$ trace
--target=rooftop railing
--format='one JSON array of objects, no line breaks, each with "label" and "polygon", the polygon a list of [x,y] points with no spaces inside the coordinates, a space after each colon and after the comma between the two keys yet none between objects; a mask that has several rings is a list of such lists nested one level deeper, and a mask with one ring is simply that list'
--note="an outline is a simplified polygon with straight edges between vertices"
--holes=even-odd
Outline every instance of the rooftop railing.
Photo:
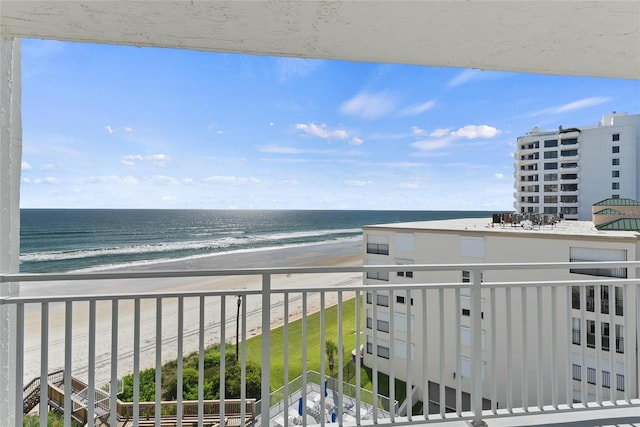
[{"label": "rooftop railing", "polygon": [[[639,405],[640,368],[638,358],[640,295],[638,280],[571,275],[575,280],[534,280],[540,272],[559,271],[558,277],[566,277],[570,268],[627,267],[631,275],[640,262],[411,265],[412,278],[396,276],[397,265],[370,266],[59,274],[16,274],[0,276],[0,283],[20,283],[22,294],[0,298],[0,305],[15,308],[16,341],[10,345],[16,368],[16,391],[35,378],[38,384],[49,384],[49,374],[61,366],[64,423],[69,426],[79,404],[86,413],[87,426],[105,423],[115,427],[125,416],[135,425],[159,423],[154,414],[167,414],[177,425],[206,424],[281,426],[316,424],[362,425],[370,423],[413,424],[455,418],[480,424],[484,419],[528,414]],[[230,398],[225,383],[226,367],[234,364],[220,345],[219,384],[214,388],[206,374],[205,348],[216,343],[235,343],[241,375],[239,402]],[[183,355],[197,353],[197,397],[186,414],[188,397],[177,391],[177,398],[163,401],[163,363],[176,359],[176,390],[182,390],[186,379]],[[184,290],[148,291],[156,280],[195,278],[211,280],[222,277],[251,277],[255,286],[217,290],[208,281]],[[609,286],[608,295],[614,295],[616,285],[622,289],[624,316],[616,316],[614,298],[608,299],[609,314],[586,312],[587,286],[595,286],[595,305],[600,307],[600,287]],[[256,359],[261,366],[261,389],[254,408],[247,386],[247,365]],[[133,374],[132,398],[126,414],[118,407],[119,381],[126,374]],[[141,371],[154,367],[154,402],[142,402]],[[470,283],[431,281],[429,275],[470,271]],[[14,410],[15,424],[22,426],[25,396],[34,394],[33,384],[17,396]],[[311,403],[303,391],[316,381],[305,373],[317,369],[321,390]],[[40,425],[46,425],[49,388],[40,386]],[[596,323],[591,342],[580,330],[588,319]],[[601,335],[602,324],[618,325],[622,335]],[[479,280],[508,273],[522,280],[484,281]],[[385,273],[389,281],[369,280],[363,284],[366,273]],[[109,292],[109,285],[125,280],[128,292]],[[81,398],[74,394],[73,377],[86,385]],[[327,359],[328,340],[336,343],[335,361]],[[571,308],[575,301],[574,285],[579,287],[580,309]],[[252,336],[261,337],[256,351],[251,341]],[[275,384],[284,384],[274,402]],[[208,394],[215,394],[215,410],[209,403]],[[288,381],[300,375],[294,391]],[[615,372],[616,386],[608,383]]]}]

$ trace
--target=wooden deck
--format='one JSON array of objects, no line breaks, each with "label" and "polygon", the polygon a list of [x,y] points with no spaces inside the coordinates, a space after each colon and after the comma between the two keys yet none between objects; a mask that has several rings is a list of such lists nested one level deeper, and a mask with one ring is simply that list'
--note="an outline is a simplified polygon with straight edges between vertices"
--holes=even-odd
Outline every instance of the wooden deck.
[{"label": "wooden deck", "polygon": [[[242,401],[238,399],[229,399],[224,401],[225,416],[222,424],[220,418],[220,409],[221,405],[219,400],[208,400],[202,402],[202,417],[204,426],[217,427],[240,427],[242,423]],[[88,388],[85,383],[71,376],[71,399],[73,410],[71,418],[84,425],[87,421]],[[51,410],[63,412],[64,408],[64,378],[63,371],[57,371],[48,374],[48,405]],[[95,425],[108,425],[111,414],[109,408],[110,394],[102,389],[95,389],[94,393],[95,399]],[[23,410],[26,415],[36,408],[40,402],[41,381],[39,376],[24,387],[23,396]],[[179,423],[176,415],[178,407],[178,401],[161,401],[160,425],[164,427],[175,426]],[[138,425],[143,426],[156,426],[156,402],[139,402],[138,407]],[[123,402],[118,399],[116,414],[119,426],[126,426],[133,425],[134,409],[134,404],[130,402]],[[191,425],[199,420],[199,401],[182,401],[182,412],[181,421],[182,425]],[[249,426],[254,424],[255,404],[254,398],[245,400],[244,426]]]}]

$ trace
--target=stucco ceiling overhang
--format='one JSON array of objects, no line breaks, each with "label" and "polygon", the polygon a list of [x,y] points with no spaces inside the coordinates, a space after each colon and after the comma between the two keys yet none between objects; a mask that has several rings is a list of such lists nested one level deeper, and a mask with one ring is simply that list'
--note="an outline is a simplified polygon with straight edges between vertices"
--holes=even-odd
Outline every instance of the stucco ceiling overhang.
[{"label": "stucco ceiling overhang", "polygon": [[640,1],[272,1],[180,1],[172,0],[56,1],[27,1],[1,0],[0,5],[0,30],[4,36],[188,49],[222,52],[455,67],[566,75],[583,75],[635,79],[640,78]]}]

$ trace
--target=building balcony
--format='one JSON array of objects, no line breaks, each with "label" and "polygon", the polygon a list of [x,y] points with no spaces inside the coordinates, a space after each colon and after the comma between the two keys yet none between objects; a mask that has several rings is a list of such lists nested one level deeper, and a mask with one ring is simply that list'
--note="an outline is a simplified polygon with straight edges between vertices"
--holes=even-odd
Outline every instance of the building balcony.
[{"label": "building balcony", "polygon": [[[73,419],[89,425],[214,424],[274,427],[297,424],[325,424],[336,420],[347,426],[371,423],[418,424],[453,420],[478,422],[505,419],[527,411],[571,418],[581,409],[608,411],[611,406],[640,407],[638,392],[638,358],[632,351],[618,359],[617,388],[608,388],[601,382],[575,382],[572,363],[565,350],[577,337],[568,318],[578,315],[572,308],[572,286],[586,281],[560,280],[570,268],[620,267],[620,262],[583,263],[426,265],[411,265],[413,283],[395,281],[398,266],[319,267],[107,273],[33,274],[0,274],[1,285],[20,283],[20,291],[0,299],[0,311],[16,329],[8,356],[16,371],[11,390],[25,390],[16,394],[11,417],[21,426],[24,414],[40,411],[42,424],[50,407],[62,412],[67,423]],[[615,339],[616,350],[637,348],[636,309],[640,295],[637,279],[614,279],[624,293],[624,335]],[[427,279],[433,273],[471,271],[470,277],[488,277],[506,269],[520,273],[521,282],[432,283]],[[191,383],[194,392],[170,396],[161,379],[169,375],[167,361],[171,359],[176,391]],[[161,283],[198,278],[201,285],[163,292]],[[245,288],[216,289],[216,280],[223,277],[242,278]],[[258,391],[249,385],[249,367],[261,366]],[[238,391],[222,380],[232,376],[227,367],[241,372]],[[123,401],[121,378],[130,373],[130,401]],[[537,281],[539,271],[558,271],[558,281]],[[581,346],[569,346],[585,361],[590,341]],[[584,367],[595,371],[595,378],[606,378],[604,365]],[[389,282],[365,280],[372,273],[389,276]],[[330,340],[338,350],[330,361],[325,355]],[[206,348],[218,345],[219,356],[212,359]],[[612,278],[595,278],[589,282],[611,285]],[[624,262],[629,269],[640,267],[640,262]],[[406,391],[414,397],[406,406]],[[402,381],[401,393],[394,380]]]},{"label": "building balcony", "polygon": [[528,155],[530,156],[524,156],[524,158],[520,157],[518,161],[518,166],[527,166],[536,164],[540,162],[540,158],[532,155]]},{"label": "building balcony", "polygon": [[558,172],[561,173],[578,173],[579,169],[580,169],[578,165],[576,164],[571,163],[567,164],[562,164],[561,162]]}]

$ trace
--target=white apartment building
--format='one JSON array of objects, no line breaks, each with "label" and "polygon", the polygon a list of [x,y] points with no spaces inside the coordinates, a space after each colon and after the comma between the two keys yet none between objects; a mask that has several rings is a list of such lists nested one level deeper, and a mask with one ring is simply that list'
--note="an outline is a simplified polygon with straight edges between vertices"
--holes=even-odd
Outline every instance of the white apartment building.
[{"label": "white apartment building", "polygon": [[531,213],[555,215],[572,220],[591,220],[591,206],[598,201],[609,198],[640,199],[640,171],[637,157],[640,153],[640,114],[613,113],[604,115],[597,126],[561,129],[554,131],[542,131],[537,128],[523,136],[518,137],[515,155],[515,179],[514,206],[517,213]]},{"label": "white apartment building", "polygon": [[[366,318],[364,363],[404,381],[410,376],[412,385],[420,388],[428,377],[430,401],[435,404],[440,381],[444,381],[447,408],[454,409],[456,400],[452,394],[457,385],[470,394],[471,344],[470,288],[454,289],[473,279],[468,271],[413,272],[411,264],[445,264],[628,261],[640,259],[640,233],[633,231],[598,231],[590,221],[563,221],[557,224],[530,228],[517,225],[496,225],[489,219],[457,219],[367,226],[363,228],[365,242],[364,265],[398,265],[398,272],[371,272],[366,275],[365,285],[388,285],[387,290],[367,291],[364,305]],[[512,405],[534,406],[542,400],[544,405],[572,402],[621,399],[625,389],[632,392],[638,388],[638,365],[635,285],[590,285],[584,282],[594,279],[636,278],[636,270],[629,268],[570,269],[566,267],[559,270],[495,270],[482,272],[482,314],[482,387],[483,407],[508,408]],[[451,283],[452,292],[412,290],[409,297],[403,287],[426,283]],[[525,281],[558,281],[575,280],[578,286],[547,286],[519,287],[514,283]],[[407,363],[407,334],[411,337],[411,362]],[[558,378],[568,378],[567,384],[557,384]],[[424,395],[423,385],[417,394],[420,401]],[[462,394],[463,409],[468,395]],[[411,315],[411,321],[407,322],[407,310]]]}]

